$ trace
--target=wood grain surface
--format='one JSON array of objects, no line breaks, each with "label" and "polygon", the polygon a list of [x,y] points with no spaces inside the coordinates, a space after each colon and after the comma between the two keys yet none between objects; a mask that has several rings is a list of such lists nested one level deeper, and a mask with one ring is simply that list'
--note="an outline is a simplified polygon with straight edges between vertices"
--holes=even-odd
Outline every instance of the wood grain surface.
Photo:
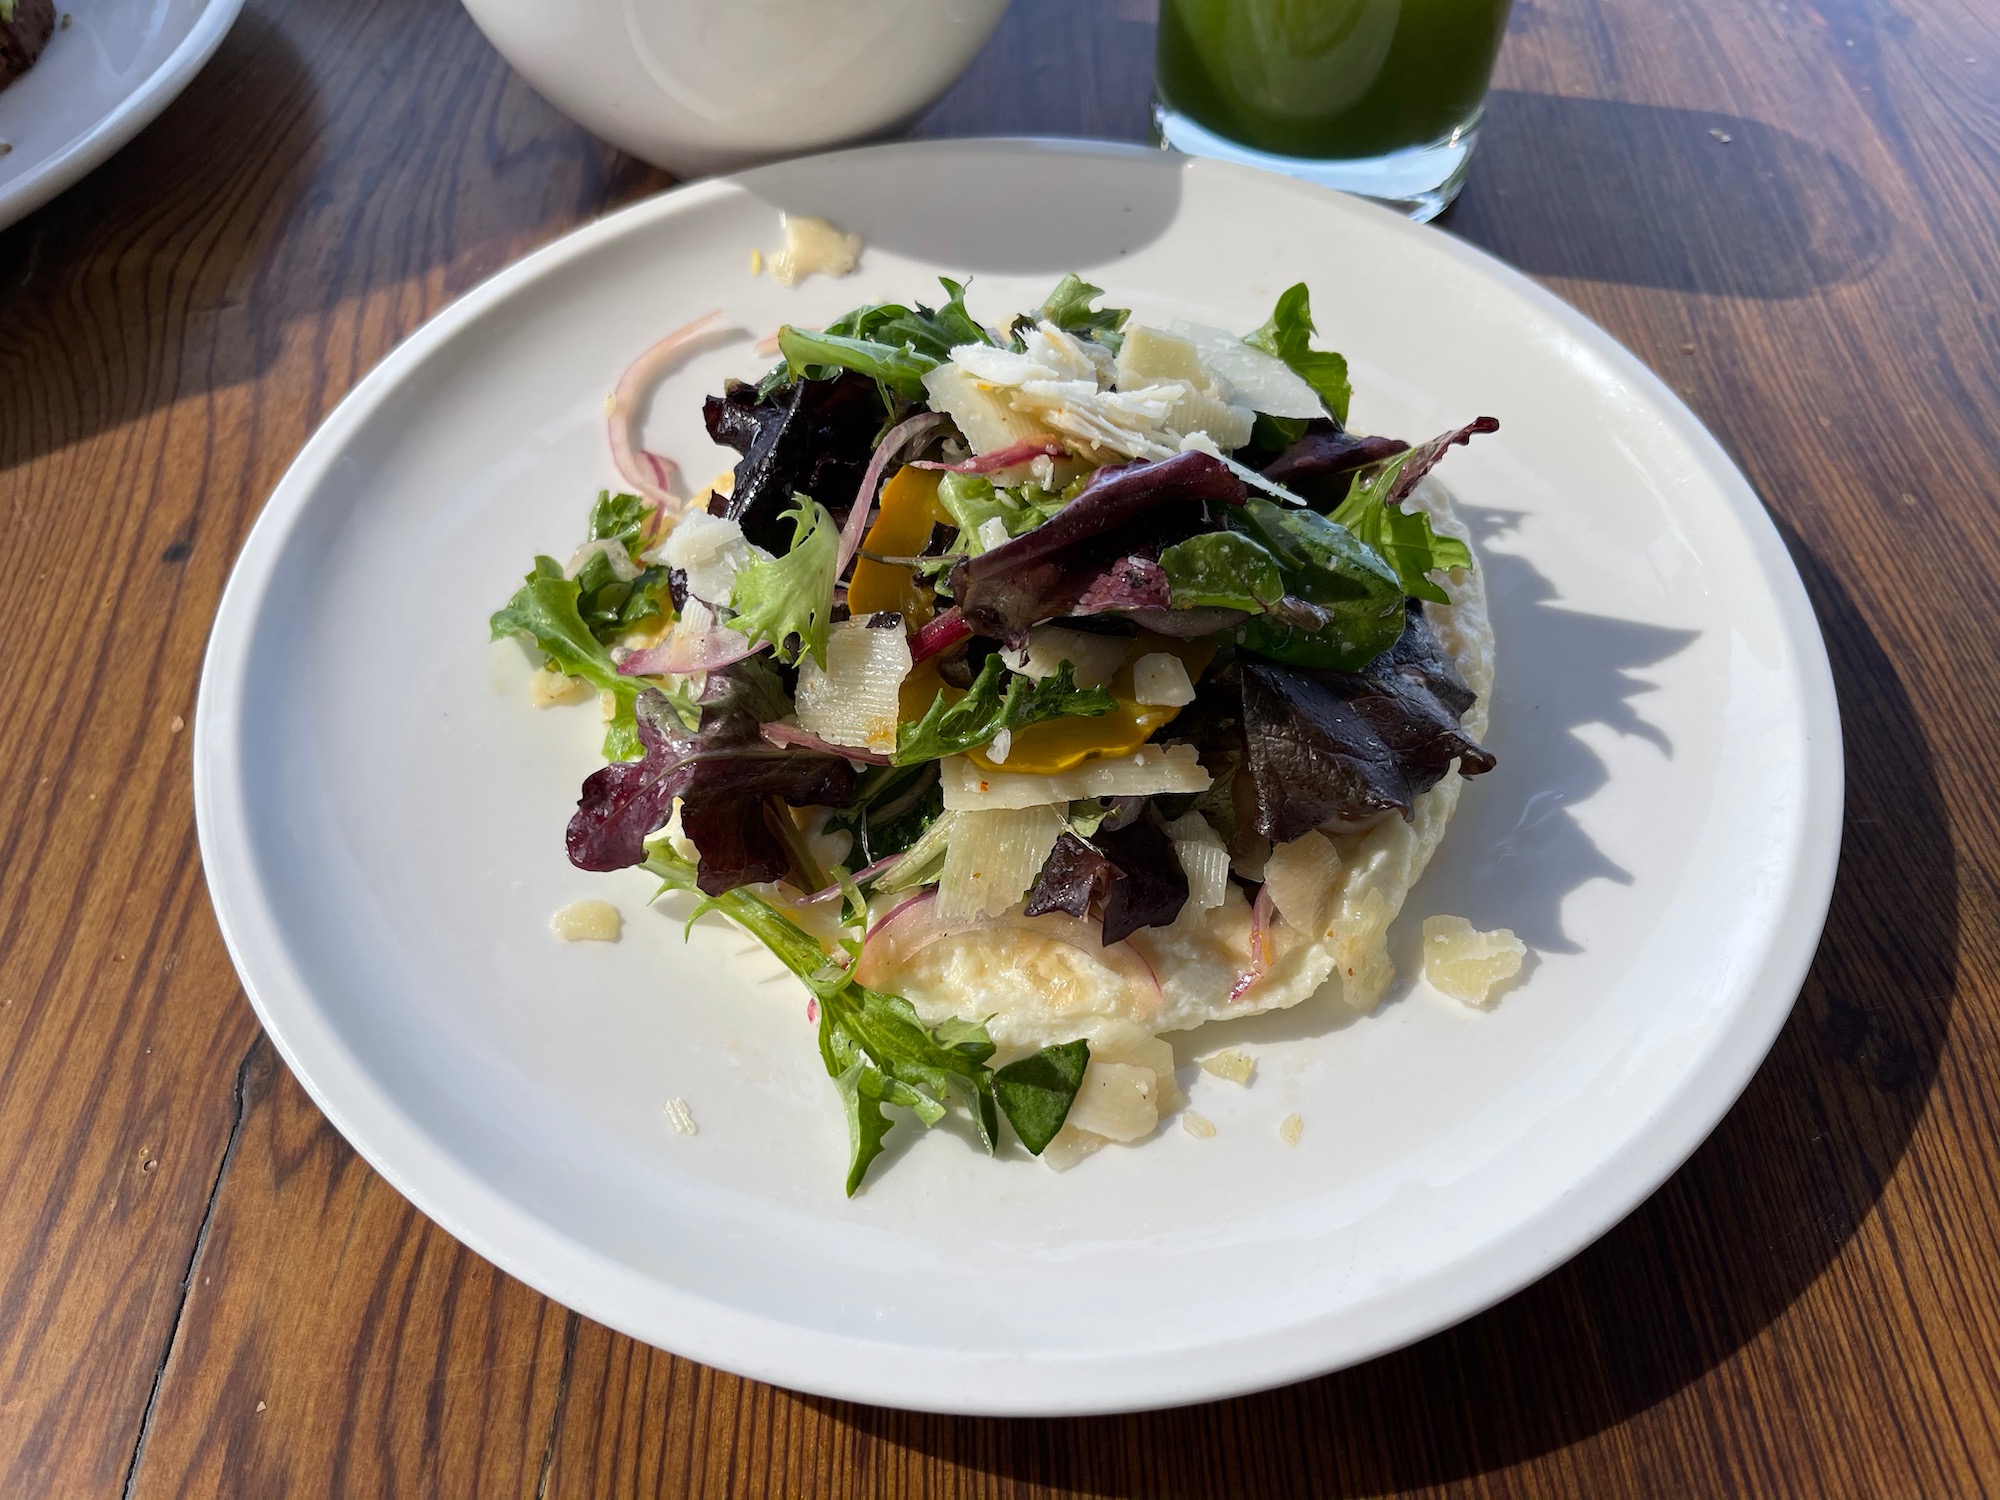
[{"label": "wood grain surface", "polygon": [[[455,1244],[357,1160],[284,1071],[240,994],[206,901],[193,834],[187,736],[201,649],[227,569],[257,509],[315,424],[386,350],[472,283],[579,222],[667,183],[556,116],[508,71],[449,0],[253,0],[214,61],[133,145],[0,242],[0,1164],[0,1494],[765,1496],[1970,1495],[2000,1492],[2000,802],[1991,791],[2000,487],[2000,11],[1987,0],[1517,0],[1485,143],[1449,230],[1497,251],[1597,318],[1679,388],[1744,466],[1782,525],[1824,622],[1845,717],[1849,787],[1843,866],[1820,959],[1769,1061],[1716,1134],[1660,1193],[1578,1259],[1481,1318],[1365,1367],[1242,1401],[1115,1420],[972,1422],[856,1407],[762,1387],[635,1344],[544,1300]],[[1142,135],[1151,65],[1147,0],[1018,0],[985,56],[921,131]]]}]

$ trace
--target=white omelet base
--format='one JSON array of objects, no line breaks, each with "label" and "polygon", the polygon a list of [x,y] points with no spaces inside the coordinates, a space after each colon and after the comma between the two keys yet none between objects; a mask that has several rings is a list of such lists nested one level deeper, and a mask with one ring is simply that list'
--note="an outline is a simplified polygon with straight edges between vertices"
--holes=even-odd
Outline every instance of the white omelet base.
[{"label": "white omelet base", "polygon": [[[954,1017],[985,1022],[1005,1058],[1080,1036],[1122,1051],[1134,1025],[1151,1036],[1295,1006],[1329,983],[1348,1006],[1361,1013],[1374,1008],[1396,976],[1386,942],[1388,929],[1443,837],[1465,783],[1455,768],[1417,802],[1411,819],[1390,818],[1363,832],[1331,836],[1342,862],[1324,930],[1310,933],[1276,922],[1269,969],[1236,1000],[1229,997],[1249,964],[1252,912],[1240,889],[1231,882],[1223,905],[1159,928],[1142,929],[1129,939],[1154,972],[1158,988],[1134,984],[1129,969],[1106,964],[1072,943],[1017,925],[945,938],[914,954],[883,986],[907,997],[930,1025]],[[1482,577],[1476,565],[1445,580],[1450,606],[1426,605],[1427,615],[1477,700],[1462,721],[1470,738],[1484,737],[1494,677],[1495,645]],[[1427,477],[1407,503],[1430,514],[1436,530],[1472,544],[1441,483]]]}]

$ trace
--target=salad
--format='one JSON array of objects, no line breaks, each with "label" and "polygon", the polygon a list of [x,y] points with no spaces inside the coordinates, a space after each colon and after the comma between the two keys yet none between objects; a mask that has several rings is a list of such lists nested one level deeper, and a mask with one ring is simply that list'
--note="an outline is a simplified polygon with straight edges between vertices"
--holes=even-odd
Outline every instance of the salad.
[{"label": "salad", "polygon": [[853,1194],[901,1111],[928,1125],[963,1106],[990,1153],[1007,1125],[1031,1153],[1065,1166],[1107,1143],[1142,1140],[1177,1102],[1168,1032],[1296,1003],[1327,985],[1365,1011],[1392,980],[1385,935],[1470,778],[1495,765],[1482,746],[1493,644],[1468,538],[1430,472],[1451,449],[1498,427],[1491,417],[1416,444],[1348,431],[1348,367],[1315,343],[1308,288],[1294,285],[1248,336],[1185,322],[1143,327],[1073,274],[1038,307],[989,328],[950,279],[941,306],[865,305],[823,329],[781,328],[776,367],[705,398],[706,430],[739,461],[692,502],[671,493],[676,467],[633,436],[639,398],[720,316],[670,334],[627,371],[609,405],[612,454],[630,489],[597,497],[583,542],[566,564],[543,555],[490,625],[494,638],[522,636],[544,659],[535,694],[545,703],[595,690],[605,712],[604,766],[587,776],[566,836],[570,861],[589,872],[639,867],[758,937],[805,985],[823,1059],[847,1113]]}]

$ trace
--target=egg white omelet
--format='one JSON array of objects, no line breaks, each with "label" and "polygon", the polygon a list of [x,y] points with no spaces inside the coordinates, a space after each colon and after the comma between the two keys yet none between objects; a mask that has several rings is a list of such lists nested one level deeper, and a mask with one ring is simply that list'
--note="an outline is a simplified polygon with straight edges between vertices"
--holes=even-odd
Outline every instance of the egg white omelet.
[{"label": "egg white omelet", "polygon": [[[1416,801],[1411,819],[1390,817],[1361,832],[1326,835],[1340,861],[1317,925],[1308,931],[1280,918],[1269,931],[1269,966],[1247,985],[1253,925],[1251,906],[1232,882],[1220,907],[1185,913],[1171,927],[1142,929],[1110,950],[1099,946],[1092,925],[1057,915],[1019,920],[923,946],[875,982],[893,985],[931,1026],[953,1018],[984,1022],[1004,1057],[1080,1036],[1091,1040],[1093,1060],[1118,1064],[1147,1038],[1295,1005],[1327,986],[1358,1012],[1373,1009],[1394,979],[1386,932],[1443,837],[1464,783],[1456,768]],[[1426,604],[1426,616],[1477,700],[1462,719],[1464,730],[1475,741],[1485,734],[1494,670],[1494,641],[1481,574],[1464,568],[1443,579],[1450,605]],[[1427,477],[1404,503],[1429,514],[1436,532],[1471,543],[1442,485]]]}]

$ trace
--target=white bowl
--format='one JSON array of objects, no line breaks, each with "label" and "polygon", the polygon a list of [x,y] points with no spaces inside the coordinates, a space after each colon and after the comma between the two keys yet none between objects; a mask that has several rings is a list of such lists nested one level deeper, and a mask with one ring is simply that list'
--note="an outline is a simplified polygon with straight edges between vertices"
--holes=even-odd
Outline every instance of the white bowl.
[{"label": "white bowl", "polygon": [[886,132],[917,117],[965,70],[997,25],[1008,0],[566,0],[464,0],[477,26],[523,77],[558,108],[613,144],[679,176],[695,176]]}]

